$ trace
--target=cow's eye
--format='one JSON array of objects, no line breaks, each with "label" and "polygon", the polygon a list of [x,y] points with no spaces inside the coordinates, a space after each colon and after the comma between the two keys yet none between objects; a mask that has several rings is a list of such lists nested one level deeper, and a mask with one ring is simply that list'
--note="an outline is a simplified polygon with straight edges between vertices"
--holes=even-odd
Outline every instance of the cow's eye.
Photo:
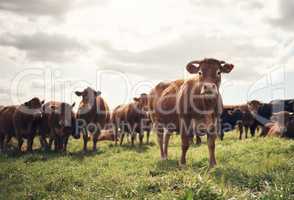
[{"label": "cow's eye", "polygon": [[204,72],[200,71],[197,73],[201,76],[204,74],[202,73]]},{"label": "cow's eye", "polygon": [[220,76],[221,75],[221,71],[219,69],[217,72],[217,76]]}]

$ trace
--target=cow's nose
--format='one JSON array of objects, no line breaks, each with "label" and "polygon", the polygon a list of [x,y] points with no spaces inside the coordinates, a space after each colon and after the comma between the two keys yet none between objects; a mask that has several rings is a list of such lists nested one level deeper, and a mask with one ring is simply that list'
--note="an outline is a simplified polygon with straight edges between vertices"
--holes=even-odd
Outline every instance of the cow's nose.
[{"label": "cow's nose", "polygon": [[204,83],[201,89],[201,94],[216,94],[218,93],[217,89],[216,84],[212,83]]}]

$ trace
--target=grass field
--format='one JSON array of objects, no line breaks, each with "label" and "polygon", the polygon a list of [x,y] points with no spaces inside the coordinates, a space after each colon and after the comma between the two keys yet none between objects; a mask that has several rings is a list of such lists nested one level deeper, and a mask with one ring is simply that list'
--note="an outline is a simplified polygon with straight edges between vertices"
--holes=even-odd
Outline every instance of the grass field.
[{"label": "grass field", "polygon": [[96,153],[83,154],[81,151],[82,147],[82,141],[71,141],[69,147],[69,153],[65,154],[35,152],[31,154],[18,155],[11,153],[0,156],[0,199],[125,199],[204,199],[214,200],[219,199],[294,199],[294,141],[280,139],[262,138],[251,138],[240,142],[237,138],[237,133],[229,133],[223,142],[217,141],[217,156],[218,166],[209,172],[207,171],[208,161],[207,147],[205,140],[201,146],[192,146],[188,154],[187,166],[181,169],[176,165],[180,155],[180,141],[178,136],[172,136],[170,148],[170,159],[166,161],[159,161],[159,150],[157,146],[155,136],[152,137],[152,145],[132,148],[128,145],[120,147],[115,147],[110,143],[106,142],[100,143],[100,150]]}]

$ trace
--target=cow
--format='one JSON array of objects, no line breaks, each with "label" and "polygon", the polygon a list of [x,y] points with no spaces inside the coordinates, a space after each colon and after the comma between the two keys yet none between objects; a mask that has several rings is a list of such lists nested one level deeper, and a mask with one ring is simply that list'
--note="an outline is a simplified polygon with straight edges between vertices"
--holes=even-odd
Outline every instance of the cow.
[{"label": "cow", "polygon": [[241,125],[239,125],[239,129],[240,135],[239,139],[242,140],[242,136],[244,131],[243,132],[243,127],[245,130],[245,136],[246,140],[248,137],[248,132],[250,131],[251,136],[254,137],[257,129],[258,124],[257,123],[254,117],[251,113],[249,109],[248,108],[247,104],[243,105],[241,105],[240,108],[239,108],[242,113]]},{"label": "cow", "polygon": [[265,127],[266,131],[266,135],[272,137],[277,137],[294,138],[294,113],[286,112],[288,111],[280,111],[282,112],[274,113],[271,118],[271,122],[266,124]]},{"label": "cow", "polygon": [[[42,145],[45,150],[51,150],[52,144],[54,140],[54,151],[62,151],[66,153],[69,136],[72,135],[76,139],[80,139],[80,133],[76,129],[76,118],[75,114],[73,110],[75,103],[71,105],[67,103],[62,102],[50,101],[42,106],[42,117],[39,123],[40,140]],[[46,139],[49,136],[49,144]]]},{"label": "cow", "polygon": [[230,131],[234,130],[236,127],[237,125],[238,127],[238,129],[241,130],[240,128],[240,124],[242,129],[242,123],[240,123],[242,120],[242,113],[239,107],[240,106],[224,106],[223,111],[221,115],[221,133],[220,138],[222,141],[224,137],[224,133]]},{"label": "cow", "polygon": [[[6,112],[7,116],[4,116],[4,119],[13,121],[12,122],[12,127],[9,126],[11,126],[11,122],[8,123],[8,128],[6,133],[8,138],[7,139],[6,143],[10,142],[11,137],[15,136],[18,142],[18,151],[21,152],[21,150],[23,143],[23,139],[27,139],[27,151],[31,152],[33,149],[33,142],[37,132],[37,127],[38,127],[37,123],[40,119],[42,115],[41,108],[44,103],[44,101],[40,101],[40,99],[35,97],[29,101],[22,104],[18,106],[13,106],[7,107],[7,109],[3,108]],[[9,130],[11,128],[14,130]]]},{"label": "cow", "polygon": [[117,138],[119,134],[120,136],[120,145],[122,145],[124,138],[125,134],[129,135],[130,133],[131,137],[131,142],[132,146],[134,146],[134,142],[137,134],[139,134],[139,139],[140,147],[143,143],[144,133],[144,131],[147,131],[147,136],[149,141],[150,128],[149,130],[150,124],[146,108],[148,99],[147,95],[144,93],[137,98],[133,98],[133,102],[125,105],[121,105],[115,108],[112,114],[112,123],[114,124],[115,128],[115,138]]},{"label": "cow", "polygon": [[182,153],[180,161],[180,165],[186,165],[186,154],[190,145],[190,141],[194,134],[199,135],[207,135],[209,152],[209,167],[211,168],[216,165],[215,153],[215,141],[217,137],[217,134],[220,134],[220,116],[223,108],[221,95],[219,93],[219,89],[221,81],[221,73],[230,73],[234,66],[225,62],[214,59],[206,59],[202,60],[189,62],[186,68],[187,71],[194,76],[186,80],[177,80],[170,83],[164,88],[165,84],[160,83],[150,92],[151,100],[149,104],[152,113],[152,121],[157,132],[161,156],[162,161],[168,159],[168,146],[170,135],[173,131],[181,132],[182,149]]},{"label": "cow", "polygon": [[13,115],[17,108],[17,106],[4,106],[6,107],[2,107],[0,111],[0,149],[5,152],[7,148],[7,146],[12,137],[15,137],[15,131],[13,123]]},{"label": "cow", "polygon": [[108,105],[105,100],[101,96],[101,92],[88,87],[82,91],[76,91],[75,93],[78,97],[82,97],[79,107],[77,112],[78,130],[83,133],[83,138],[84,144],[83,149],[85,153],[87,150],[87,145],[89,137],[89,132],[93,134],[93,151],[97,151],[97,141],[102,129],[104,129],[110,120],[110,114]]}]

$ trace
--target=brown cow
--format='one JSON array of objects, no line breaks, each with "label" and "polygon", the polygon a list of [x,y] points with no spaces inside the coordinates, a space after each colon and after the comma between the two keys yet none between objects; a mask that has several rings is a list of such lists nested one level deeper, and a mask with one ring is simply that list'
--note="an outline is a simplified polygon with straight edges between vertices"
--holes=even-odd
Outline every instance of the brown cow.
[{"label": "brown cow", "polygon": [[37,123],[41,117],[41,107],[44,101],[40,102],[39,98],[34,98],[29,101],[19,106],[10,106],[3,109],[1,113],[2,117],[1,121],[5,121],[8,123],[2,131],[5,132],[7,138],[6,141],[6,145],[10,141],[11,137],[15,136],[18,141],[18,151],[20,151],[23,143],[23,139],[27,139],[28,145],[27,150],[32,152],[33,141],[37,131]]},{"label": "brown cow", "polygon": [[[58,102],[52,101],[43,105],[42,110],[42,118],[40,124],[40,133],[42,146],[47,150],[51,149],[52,143],[54,140],[54,146],[55,151],[67,151],[67,145],[69,137],[71,134],[75,139],[79,139],[80,137],[79,133],[76,130],[76,119],[75,115],[73,111],[74,104],[70,105],[63,102]],[[49,137],[49,145],[45,138]]]},{"label": "brown cow", "polygon": [[7,146],[12,137],[15,137],[15,132],[13,124],[13,116],[17,106],[7,106],[0,109],[0,147],[1,151],[6,151]]},{"label": "brown cow", "polygon": [[93,151],[97,151],[97,144],[98,138],[101,132],[101,130],[105,128],[110,119],[110,115],[109,108],[106,102],[101,96],[101,92],[88,87],[83,91],[82,92],[76,91],[75,94],[80,97],[82,97],[77,114],[78,126],[78,131],[82,131],[83,133],[84,146],[82,150],[87,151],[87,146],[89,136],[87,132],[91,132],[93,135]]},{"label": "brown cow", "polygon": [[[230,73],[234,66],[223,61],[219,61],[214,59],[205,59],[201,61],[194,61],[189,63],[186,68],[189,73],[197,75],[187,80],[178,80],[171,83],[161,92],[152,91],[151,93],[159,94],[159,97],[155,95],[153,114],[154,125],[158,132],[158,137],[162,159],[167,159],[168,153],[168,146],[170,133],[174,131],[180,131],[182,142],[182,154],[180,164],[186,164],[186,154],[190,144],[190,140],[194,134],[199,135],[207,135],[208,139],[209,155],[210,167],[212,167],[216,164],[215,155],[215,140],[220,130],[220,116],[222,112],[222,99],[219,93],[219,89],[221,81],[221,73]],[[161,133],[166,130],[165,136]]]},{"label": "brown cow", "polygon": [[[114,109],[112,116],[112,121],[115,127],[115,138],[117,138],[119,134],[118,134],[120,131],[120,145],[122,145],[125,134],[130,134],[131,136],[131,142],[132,146],[134,145],[134,141],[136,137],[137,134],[139,134],[139,141],[141,146],[143,144],[144,132],[145,130],[150,131],[149,126],[148,117],[145,106],[147,105],[148,98],[146,94],[140,94],[142,95],[138,98],[134,98],[134,102],[124,105],[119,106]],[[151,132],[147,133],[148,134]]]}]

